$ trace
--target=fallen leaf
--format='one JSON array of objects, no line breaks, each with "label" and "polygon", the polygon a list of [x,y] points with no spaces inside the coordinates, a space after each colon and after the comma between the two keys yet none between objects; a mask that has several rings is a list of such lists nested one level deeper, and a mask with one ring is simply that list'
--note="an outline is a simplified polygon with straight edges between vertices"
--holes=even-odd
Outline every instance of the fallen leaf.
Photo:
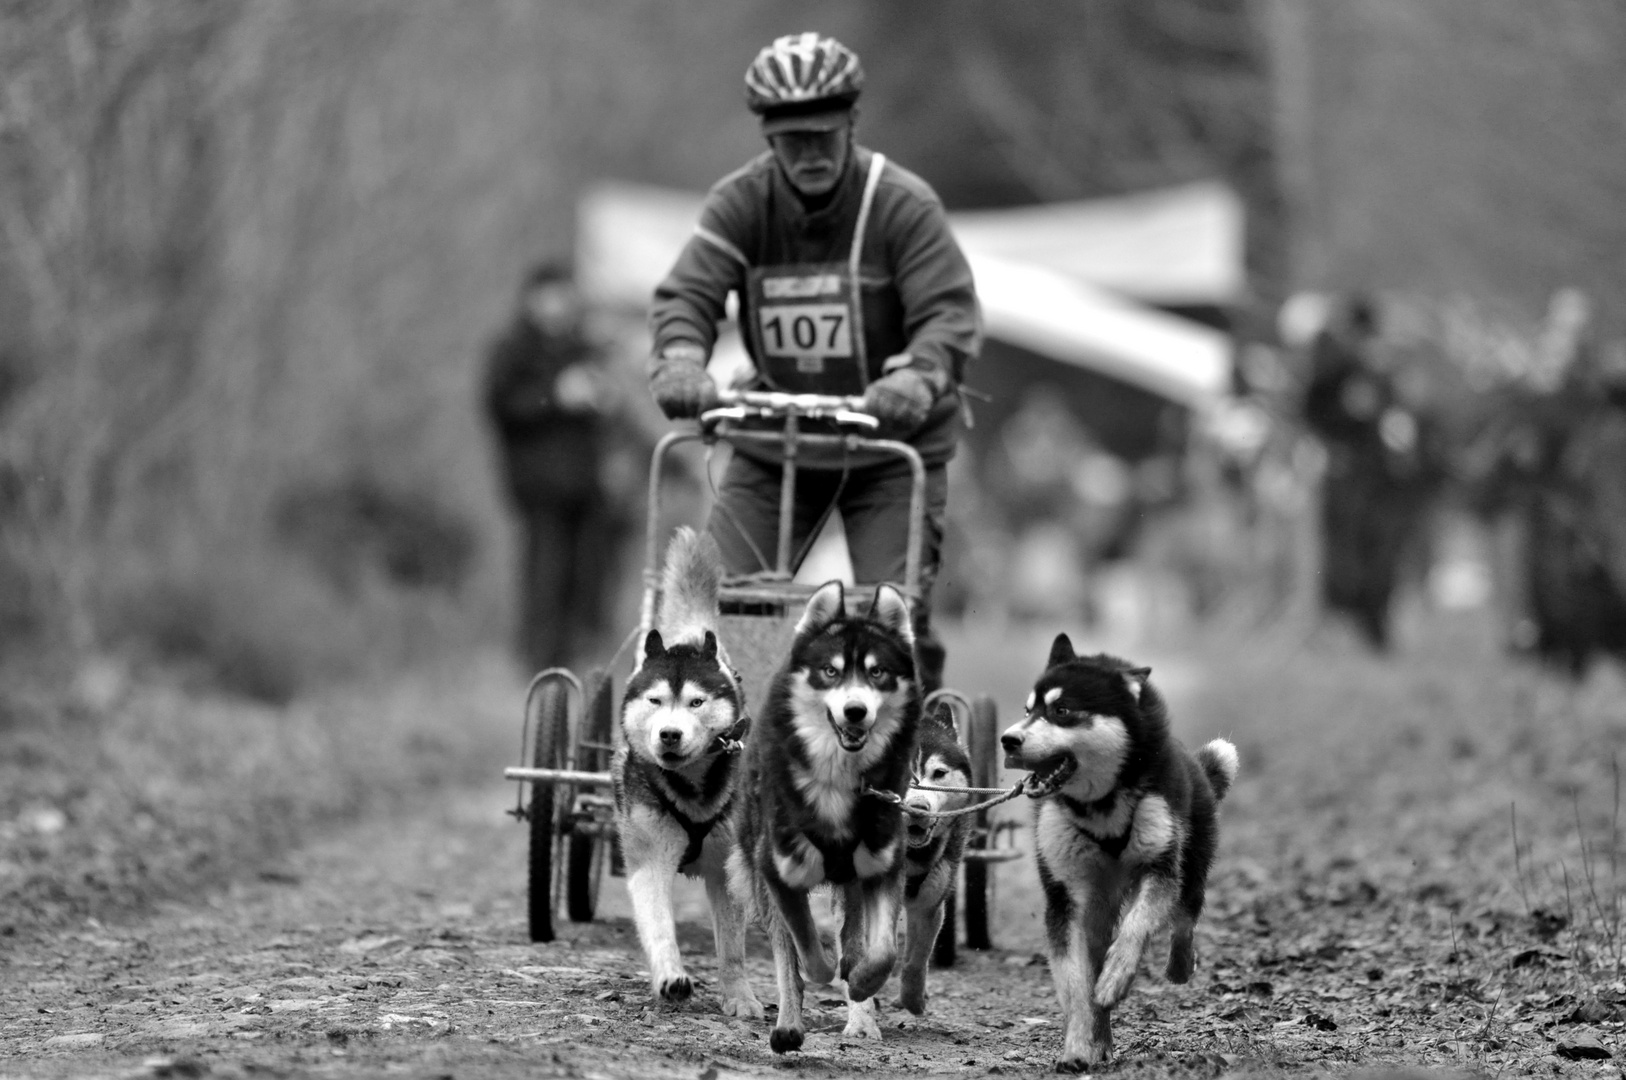
[{"label": "fallen leaf", "polygon": [[1570,1060],[1607,1059],[1613,1056],[1594,1035],[1581,1033],[1564,1039],[1557,1044],[1556,1052],[1559,1057]]}]

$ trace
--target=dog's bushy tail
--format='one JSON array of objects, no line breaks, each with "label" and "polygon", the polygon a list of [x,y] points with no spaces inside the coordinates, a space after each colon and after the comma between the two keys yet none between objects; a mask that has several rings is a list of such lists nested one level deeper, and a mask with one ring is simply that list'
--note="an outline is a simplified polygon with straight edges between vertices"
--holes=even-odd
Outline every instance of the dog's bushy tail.
[{"label": "dog's bushy tail", "polygon": [[1234,744],[1224,739],[1214,739],[1199,749],[1196,754],[1197,760],[1208,780],[1213,791],[1216,801],[1223,799],[1231,787],[1239,769],[1239,756]]},{"label": "dog's bushy tail", "polygon": [[722,557],[716,542],[709,534],[697,532],[688,526],[678,528],[667,549],[663,575],[657,625],[668,645],[683,643],[700,645],[707,631],[715,633],[718,627],[718,597],[723,575]]}]

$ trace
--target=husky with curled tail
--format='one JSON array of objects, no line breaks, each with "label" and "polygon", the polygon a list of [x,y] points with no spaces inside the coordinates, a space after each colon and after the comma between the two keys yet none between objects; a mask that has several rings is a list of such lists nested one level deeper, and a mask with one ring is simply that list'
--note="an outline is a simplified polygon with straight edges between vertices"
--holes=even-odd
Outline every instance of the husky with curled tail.
[{"label": "husky with curled tail", "polygon": [[711,908],[718,961],[721,1007],[726,1015],[762,1018],[764,1008],[751,989],[744,970],[745,924],[742,911],[727,889],[726,868],[744,737],[749,727],[739,682],[721,650],[716,633],[722,561],[713,538],[680,527],[667,551],[656,627],[647,633],[638,666],[628,682],[621,713],[622,741],[611,764],[616,816],[637,932],[648,962],[652,993],[669,1002],[685,1001],[694,992],[677,944],[671,889],[677,873],[704,878]]},{"label": "husky with curled tail", "polygon": [[1027,770],[1026,793],[1037,801],[1034,818],[1037,867],[1045,895],[1050,968],[1067,1025],[1058,1072],[1082,1072],[1103,1064],[1111,1055],[1111,1012],[1127,995],[1151,936],[1172,928],[1172,943],[1165,973],[1172,983],[1185,983],[1194,969],[1193,930],[1204,904],[1206,880],[1217,845],[1217,805],[1230,789],[1239,768],[1236,748],[1224,739],[1213,739],[1192,754],[1171,736],[1164,701],[1149,680],[1151,670],[1108,655],[1078,656],[1065,633],[1056,638],[1045,668],[1028,697],[1024,718],[1001,735],[1007,766]]}]

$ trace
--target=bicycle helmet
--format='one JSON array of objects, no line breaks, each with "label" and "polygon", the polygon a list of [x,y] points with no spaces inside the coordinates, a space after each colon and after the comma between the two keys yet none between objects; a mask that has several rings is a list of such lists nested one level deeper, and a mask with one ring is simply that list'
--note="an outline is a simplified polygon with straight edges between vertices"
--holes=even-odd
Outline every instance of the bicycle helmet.
[{"label": "bicycle helmet", "polygon": [[850,121],[851,110],[862,89],[864,73],[857,55],[833,38],[810,32],[783,36],[761,50],[745,74],[746,100],[749,108],[763,117],[764,132],[769,135],[791,130],[832,130]]}]

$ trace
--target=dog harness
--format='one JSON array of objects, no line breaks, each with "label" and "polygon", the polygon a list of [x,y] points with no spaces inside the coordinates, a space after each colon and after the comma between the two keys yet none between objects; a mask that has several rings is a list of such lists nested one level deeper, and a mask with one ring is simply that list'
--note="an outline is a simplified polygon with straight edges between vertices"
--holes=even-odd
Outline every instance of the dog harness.
[{"label": "dog harness", "polygon": [[[688,841],[678,866],[680,871],[700,858],[704,842],[719,820],[723,819],[731,809],[733,801],[731,796],[708,820],[696,822],[681,810],[669,797],[661,785],[650,785],[660,808],[674,819],[685,831]],[[751,725],[750,715],[742,715],[729,729],[717,735],[705,757],[713,757],[719,754],[738,754],[743,748],[743,740]]]},{"label": "dog harness", "polygon": [[688,838],[687,844],[678,865],[679,871],[695,862],[701,855],[704,842],[718,821],[728,813],[732,806],[732,797],[724,803],[713,817],[703,822],[696,822],[689,817],[668,798],[664,791],[657,787],[653,790],[657,801],[663,811],[674,819],[684,830]]},{"label": "dog harness", "polygon": [[1129,823],[1120,836],[1102,837],[1084,825],[1081,819],[1109,814],[1117,801],[1119,792],[1112,792],[1101,799],[1086,803],[1063,794],[1060,799],[1074,819],[1073,825],[1100,848],[1107,855],[1115,859],[1120,857],[1126,849],[1133,832],[1134,820],[1133,807],[1128,817]]}]

